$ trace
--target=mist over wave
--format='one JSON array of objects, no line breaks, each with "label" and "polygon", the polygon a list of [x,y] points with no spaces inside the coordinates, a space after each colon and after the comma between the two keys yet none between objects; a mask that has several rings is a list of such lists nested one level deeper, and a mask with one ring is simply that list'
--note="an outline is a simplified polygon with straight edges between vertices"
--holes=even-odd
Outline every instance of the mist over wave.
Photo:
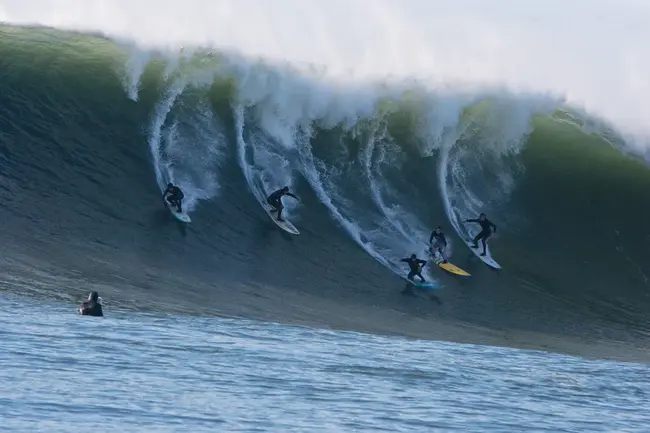
[{"label": "mist over wave", "polygon": [[388,0],[318,1],[281,0],[271,3],[258,0],[191,0],[181,3],[163,3],[145,0],[136,3],[123,0],[106,1],[101,4],[79,0],[32,1],[2,0],[0,4],[0,21],[22,24],[40,24],[64,28],[103,32],[110,36],[132,40],[142,47],[203,47],[234,50],[248,56],[255,56],[313,66],[330,75],[352,79],[419,78],[443,87],[453,82],[469,86],[503,86],[511,89],[558,94],[572,104],[604,117],[623,129],[639,148],[647,146],[650,111],[650,88],[647,81],[650,65],[643,42],[650,39],[650,31],[645,24],[650,20],[650,9],[641,1],[594,0],[586,7],[582,1],[507,1],[491,4],[475,0],[463,0],[458,2],[409,0],[397,3]]}]

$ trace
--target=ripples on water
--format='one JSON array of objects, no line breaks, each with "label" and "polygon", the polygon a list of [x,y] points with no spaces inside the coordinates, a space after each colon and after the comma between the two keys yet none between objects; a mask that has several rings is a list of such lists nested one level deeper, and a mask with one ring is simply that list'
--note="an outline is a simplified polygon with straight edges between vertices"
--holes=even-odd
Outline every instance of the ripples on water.
[{"label": "ripples on water", "polygon": [[648,431],[650,427],[650,368],[643,365],[603,362],[530,351],[389,338],[345,332],[335,332],[239,320],[149,316],[108,310],[104,319],[75,316],[73,309],[59,305],[34,305],[28,300],[0,297],[0,431],[148,431],[310,432],[369,431],[550,431],[554,432],[615,431]]}]

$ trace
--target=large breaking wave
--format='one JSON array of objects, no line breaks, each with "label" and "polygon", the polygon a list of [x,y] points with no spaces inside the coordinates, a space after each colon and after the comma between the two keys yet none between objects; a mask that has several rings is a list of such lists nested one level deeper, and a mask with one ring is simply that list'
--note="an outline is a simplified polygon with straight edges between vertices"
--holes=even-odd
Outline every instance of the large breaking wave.
[{"label": "large breaking wave", "polygon": [[[95,36],[47,29],[4,26],[1,30],[0,137],[2,156],[5,273],[12,274],[19,268],[17,257],[27,257],[33,271],[54,265],[55,292],[62,291],[60,280],[74,269],[87,281],[105,281],[108,288],[126,284],[131,297],[151,286],[170,284],[166,291],[198,301],[235,289],[262,298],[269,288],[297,292],[342,304],[359,303],[414,312],[395,298],[405,270],[398,260],[415,252],[423,255],[430,230],[440,223],[450,235],[452,262],[472,272],[471,280],[459,281],[430,266],[426,274],[446,287],[439,294],[442,303],[426,313],[490,326],[561,332],[594,332],[639,337],[648,328],[648,231],[650,174],[641,159],[628,154],[637,150],[612,125],[552,95],[490,87],[434,85],[422,80],[342,80],[312,69],[220,51],[185,50],[175,54],[138,48]],[[461,221],[484,211],[501,227],[491,249],[505,271],[495,276],[467,250],[462,239],[476,233]],[[303,234],[287,240],[272,226],[259,205],[266,193],[287,184],[298,191],[301,202],[287,201],[287,215]],[[160,205],[160,192],[169,179],[183,187],[193,222],[181,238]],[[265,304],[237,298],[219,309],[266,317]]]}]

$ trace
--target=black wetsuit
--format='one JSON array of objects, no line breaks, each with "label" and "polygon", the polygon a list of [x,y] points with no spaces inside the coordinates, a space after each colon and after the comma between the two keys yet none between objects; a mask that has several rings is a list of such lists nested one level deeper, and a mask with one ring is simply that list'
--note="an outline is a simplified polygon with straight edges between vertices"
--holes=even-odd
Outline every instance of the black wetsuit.
[{"label": "black wetsuit", "polygon": [[[444,248],[446,248],[447,244],[446,238],[443,232],[438,233],[434,230],[431,234],[429,242],[432,247],[435,238],[437,249],[441,256],[446,263],[446,257],[444,253]],[[434,253],[433,249],[431,251],[432,255]]]},{"label": "black wetsuit", "polygon": [[165,199],[171,204],[177,207],[177,210],[180,214],[182,211],[182,200],[184,197],[184,195],[180,188],[176,186],[172,186],[167,188],[163,194],[163,199]]},{"label": "black wetsuit", "polygon": [[285,195],[289,196],[297,200],[298,200],[298,197],[291,193],[282,189],[281,189],[274,192],[267,197],[267,203],[275,209],[270,210],[273,212],[278,212],[277,221],[283,221],[282,216],[282,212],[284,208],[281,198]]},{"label": "black wetsuit", "polygon": [[478,241],[481,240],[483,247],[483,251],[482,255],[486,255],[486,251],[487,247],[486,242],[497,230],[497,226],[490,221],[486,218],[482,220],[480,219],[469,219],[465,222],[471,222],[480,224],[482,230],[473,240],[473,248],[478,248]]},{"label": "black wetsuit", "polygon": [[416,275],[420,278],[422,282],[426,282],[424,278],[421,274],[421,270],[424,265],[426,265],[426,261],[421,259],[416,258],[412,258],[408,257],[410,258],[401,259],[401,261],[406,263],[409,265],[410,271],[407,277],[408,280],[412,280]]},{"label": "black wetsuit", "polygon": [[92,292],[90,295],[88,300],[83,302],[80,306],[79,310],[81,315],[85,315],[99,317],[103,317],[103,313],[101,304],[100,304],[97,292]]}]

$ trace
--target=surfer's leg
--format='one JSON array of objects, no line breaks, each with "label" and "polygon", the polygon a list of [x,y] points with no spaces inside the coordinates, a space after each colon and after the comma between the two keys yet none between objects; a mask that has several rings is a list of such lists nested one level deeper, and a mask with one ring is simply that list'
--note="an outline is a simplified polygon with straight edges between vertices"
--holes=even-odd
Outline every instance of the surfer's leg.
[{"label": "surfer's leg", "polygon": [[283,222],[284,220],[282,217],[282,212],[284,207],[283,206],[281,202],[279,202],[277,206],[277,213],[278,211],[277,221]]},{"label": "surfer's leg", "polygon": [[413,279],[416,274],[412,271],[411,270],[407,276],[408,281],[409,280],[413,280]]},{"label": "surfer's leg", "polygon": [[421,272],[418,272],[416,275],[420,278],[422,282],[425,282],[426,281],[424,277],[421,274]]},{"label": "surfer's leg", "polygon": [[490,237],[490,235],[488,234],[482,238],[483,252],[481,255],[482,256],[486,256],[487,246],[487,242]]},{"label": "surfer's leg", "polygon": [[478,247],[478,241],[482,238],[483,234],[483,232],[481,232],[476,236],[475,236],[473,240],[473,244],[472,248],[477,249]]}]

